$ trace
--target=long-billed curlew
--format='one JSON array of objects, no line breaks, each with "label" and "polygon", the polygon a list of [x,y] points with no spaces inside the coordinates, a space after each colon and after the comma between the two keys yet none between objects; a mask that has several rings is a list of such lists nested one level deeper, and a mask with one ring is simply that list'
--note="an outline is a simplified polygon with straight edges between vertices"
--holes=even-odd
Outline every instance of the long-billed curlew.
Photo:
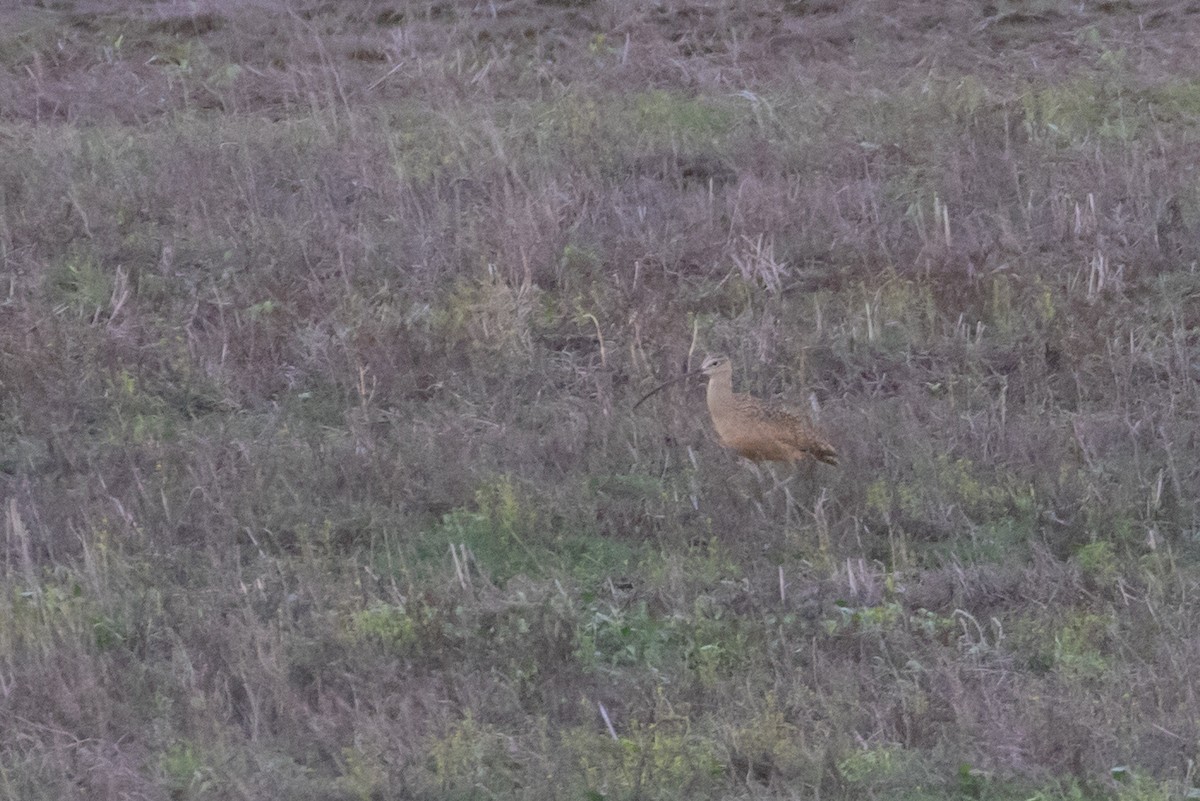
[{"label": "long-billed curlew", "polygon": [[[832,466],[837,464],[837,451],[825,440],[805,416],[779,405],[761,400],[745,393],[734,393],[732,386],[732,365],[728,357],[717,354],[706,359],[698,372],[708,377],[707,404],[716,433],[722,445],[753,461],[784,461],[793,463],[809,457]],[[691,372],[660,385],[641,399],[638,404],[668,384],[697,373]]]}]

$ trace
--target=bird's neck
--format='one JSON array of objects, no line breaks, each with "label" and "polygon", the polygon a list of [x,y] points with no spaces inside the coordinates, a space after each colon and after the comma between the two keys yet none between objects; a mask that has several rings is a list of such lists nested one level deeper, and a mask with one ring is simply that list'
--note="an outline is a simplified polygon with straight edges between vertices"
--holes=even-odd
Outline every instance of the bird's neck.
[{"label": "bird's neck", "polygon": [[707,402],[710,409],[732,399],[733,394],[732,385],[732,371],[721,371],[710,376],[707,387]]}]

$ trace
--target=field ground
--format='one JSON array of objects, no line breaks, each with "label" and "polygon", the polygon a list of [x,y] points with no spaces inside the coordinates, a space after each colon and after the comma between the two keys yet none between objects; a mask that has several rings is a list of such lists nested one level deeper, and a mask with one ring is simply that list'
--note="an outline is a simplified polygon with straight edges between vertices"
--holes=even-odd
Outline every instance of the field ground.
[{"label": "field ground", "polygon": [[[829,0],[149,1],[47,0],[0,8],[0,506],[0,797],[15,799],[817,799],[1144,800],[1200,797],[1200,80],[1200,5],[1194,2]],[[632,411],[639,396],[712,351],[731,355],[739,387],[810,410],[840,449],[841,464],[753,469],[713,441],[698,385],[677,385]]]}]

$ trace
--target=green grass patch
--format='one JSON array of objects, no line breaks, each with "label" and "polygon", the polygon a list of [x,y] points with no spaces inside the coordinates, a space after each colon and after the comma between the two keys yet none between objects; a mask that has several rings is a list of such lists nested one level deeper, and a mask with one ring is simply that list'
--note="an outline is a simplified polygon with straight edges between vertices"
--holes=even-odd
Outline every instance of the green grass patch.
[{"label": "green grass patch", "polygon": [[641,558],[635,545],[585,531],[578,531],[543,517],[537,510],[537,499],[507,476],[501,476],[477,489],[475,508],[452,510],[415,545],[418,563],[444,563],[452,546],[467,546],[476,566],[492,580],[502,584],[517,575],[532,577],[568,576],[586,586],[592,586],[612,575],[621,575],[636,569]]}]

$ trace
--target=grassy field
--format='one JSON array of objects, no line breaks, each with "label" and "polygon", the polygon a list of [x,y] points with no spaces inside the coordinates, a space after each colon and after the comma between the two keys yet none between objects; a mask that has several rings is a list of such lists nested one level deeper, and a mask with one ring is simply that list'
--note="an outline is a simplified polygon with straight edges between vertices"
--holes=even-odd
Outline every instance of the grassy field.
[{"label": "grassy field", "polygon": [[[810,799],[1145,800],[1200,797],[1200,62],[1200,6],[1193,2],[830,0],[162,1],[48,0],[0,9],[0,761],[2,799]],[[706,351],[730,354],[738,387],[810,410],[839,450],[842,464],[754,469],[715,443],[698,384],[680,384],[632,410],[650,386],[699,363]]]}]

